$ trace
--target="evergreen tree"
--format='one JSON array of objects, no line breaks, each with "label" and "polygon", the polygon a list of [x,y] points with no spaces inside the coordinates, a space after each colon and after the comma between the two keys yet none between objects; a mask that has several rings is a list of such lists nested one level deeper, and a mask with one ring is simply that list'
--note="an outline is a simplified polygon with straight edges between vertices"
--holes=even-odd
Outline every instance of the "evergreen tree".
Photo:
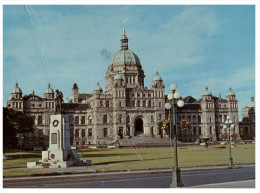
[{"label": "evergreen tree", "polygon": [[3,110],[3,147],[6,148],[16,148],[18,144],[18,134],[21,133],[32,132],[33,130],[33,126],[34,122],[32,118],[33,117],[27,116],[22,112],[13,110],[14,109],[9,109],[4,107]]}]

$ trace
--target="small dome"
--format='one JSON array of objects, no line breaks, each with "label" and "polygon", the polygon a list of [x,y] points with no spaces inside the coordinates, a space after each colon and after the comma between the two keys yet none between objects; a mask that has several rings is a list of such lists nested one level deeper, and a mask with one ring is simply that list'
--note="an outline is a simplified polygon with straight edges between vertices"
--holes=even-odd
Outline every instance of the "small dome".
[{"label": "small dome", "polygon": [[162,81],[162,79],[160,75],[157,73],[159,72],[157,72],[153,79],[153,81]]},{"label": "small dome", "polygon": [[251,108],[255,108],[255,104],[254,97],[251,97],[251,101],[247,104],[247,107]]},{"label": "small dome", "polygon": [[99,84],[98,82],[97,85],[94,90],[95,91],[102,91],[102,89]]},{"label": "small dome", "polygon": [[16,87],[13,89],[12,94],[22,94],[22,90],[18,87],[18,83],[16,83]]},{"label": "small dome", "polygon": [[45,90],[44,94],[54,94],[54,92],[52,88],[51,89],[50,84],[48,84],[48,88]]},{"label": "small dome", "polygon": [[227,96],[235,96],[235,94],[230,87],[229,90],[227,94]]},{"label": "small dome", "polygon": [[114,76],[114,80],[123,80],[123,77],[118,73]]},{"label": "small dome", "polygon": [[206,95],[212,95],[210,91],[209,92],[208,87],[206,87],[206,89],[203,94],[203,96]]}]

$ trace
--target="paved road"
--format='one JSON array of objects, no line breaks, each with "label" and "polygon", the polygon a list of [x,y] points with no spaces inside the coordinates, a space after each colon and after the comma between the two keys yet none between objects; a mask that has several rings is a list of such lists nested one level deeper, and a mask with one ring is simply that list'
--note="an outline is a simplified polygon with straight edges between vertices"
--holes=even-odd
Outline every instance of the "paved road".
[{"label": "paved road", "polygon": [[[157,173],[155,174],[146,174],[107,176],[92,177],[90,178],[86,177],[65,179],[61,180],[54,180],[34,181],[20,182],[8,183],[4,183],[3,186],[5,188],[167,188],[170,186],[172,178],[172,173]],[[184,182],[184,187],[196,188],[204,188],[202,187],[210,188],[209,184],[216,184],[218,188],[225,187],[227,183],[229,188],[236,188],[238,184],[240,185],[239,188],[255,188],[255,168],[240,168],[238,169],[225,169],[202,171],[186,171],[181,173],[183,184]],[[238,183],[232,183],[237,181]]]}]

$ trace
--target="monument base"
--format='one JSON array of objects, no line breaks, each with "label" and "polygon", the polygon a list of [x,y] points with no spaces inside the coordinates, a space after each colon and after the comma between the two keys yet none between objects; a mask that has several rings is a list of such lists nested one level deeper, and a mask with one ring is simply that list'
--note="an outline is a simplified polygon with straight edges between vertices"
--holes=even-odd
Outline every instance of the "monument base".
[{"label": "monument base", "polygon": [[69,116],[64,114],[54,114],[56,115],[51,115],[50,134],[49,143],[49,147],[47,151],[42,151],[42,160],[39,160],[39,162],[28,162],[27,164],[27,168],[65,168],[75,166],[84,166],[91,165],[91,161],[89,160],[85,161],[81,161],[79,158],[77,151],[73,149],[71,149],[70,142]]}]

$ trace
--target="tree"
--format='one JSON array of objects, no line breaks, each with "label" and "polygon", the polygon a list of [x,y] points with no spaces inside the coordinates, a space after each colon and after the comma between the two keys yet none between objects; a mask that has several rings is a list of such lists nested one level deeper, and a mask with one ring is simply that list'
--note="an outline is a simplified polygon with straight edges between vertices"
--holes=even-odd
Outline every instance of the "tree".
[{"label": "tree", "polygon": [[3,110],[3,147],[6,148],[16,148],[17,146],[18,138],[17,138],[19,133],[23,133],[32,132],[33,130],[33,126],[34,122],[32,117],[28,116],[26,116],[23,112],[12,110],[14,109],[9,109],[4,107]]}]

